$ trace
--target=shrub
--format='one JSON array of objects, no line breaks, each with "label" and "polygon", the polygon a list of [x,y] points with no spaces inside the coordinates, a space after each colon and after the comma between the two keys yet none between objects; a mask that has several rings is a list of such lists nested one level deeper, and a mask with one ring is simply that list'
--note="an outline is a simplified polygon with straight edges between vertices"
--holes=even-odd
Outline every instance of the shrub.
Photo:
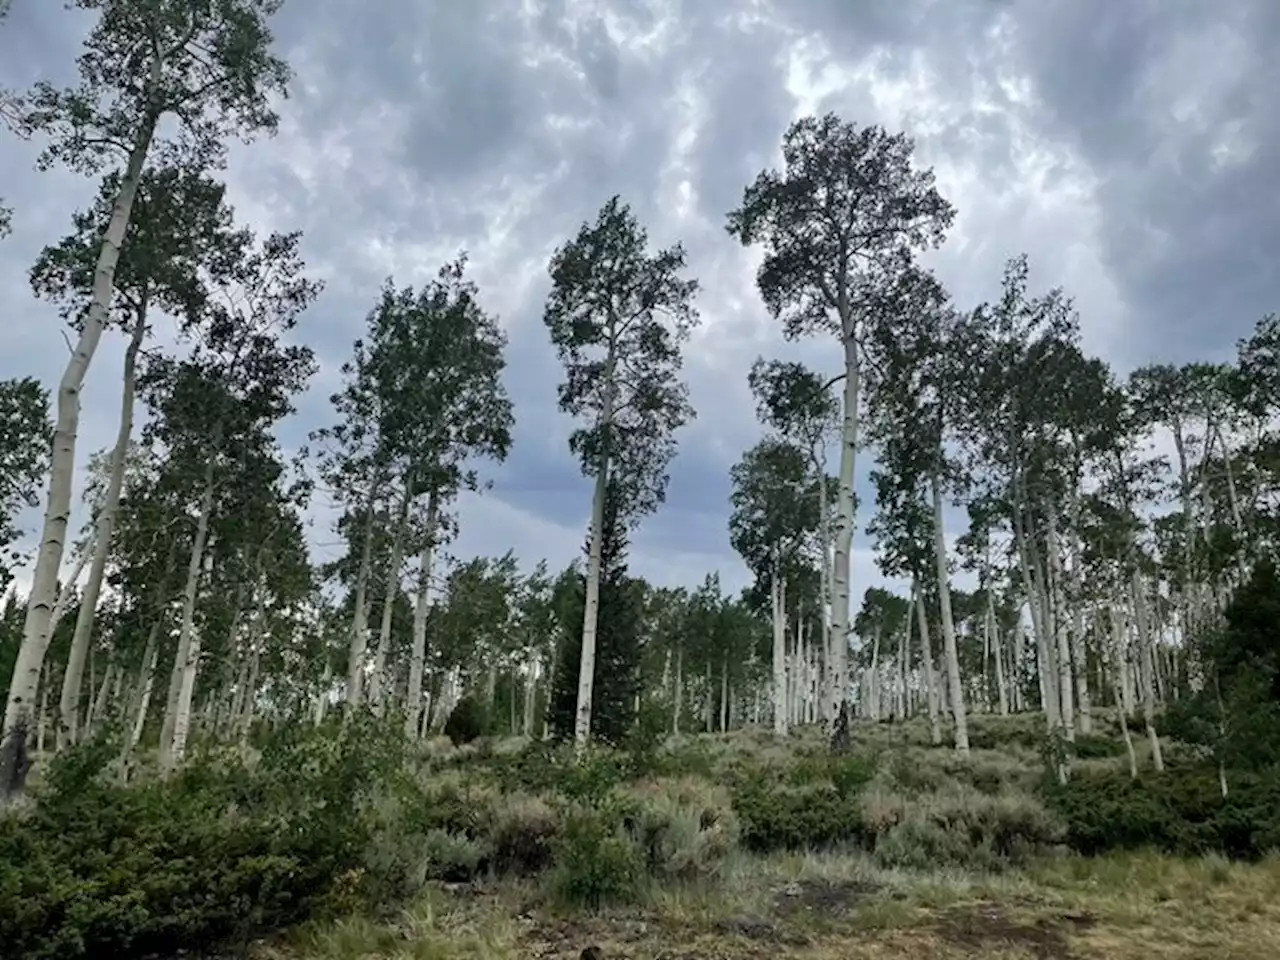
[{"label": "shrub", "polygon": [[801,788],[787,787],[757,775],[738,784],[733,793],[733,808],[741,824],[742,843],[749,849],[759,852],[821,848],[860,842],[862,838],[861,823],[856,799],[842,795],[831,785],[817,785]]},{"label": "shrub", "polygon": [[540,873],[551,864],[554,842],[559,832],[559,822],[554,811],[545,801],[537,797],[516,794],[502,797],[488,811],[485,829],[493,851],[494,866],[497,871],[525,876]]},{"label": "shrub", "polygon": [[461,698],[451,712],[445,724],[443,732],[455,746],[471,743],[481,737],[485,732],[488,722],[485,709],[475,697],[469,695]]},{"label": "shrub", "polygon": [[0,817],[0,923],[7,955],[30,958],[96,956],[137,957],[238,938],[303,919],[325,901],[336,879],[359,867],[369,836],[364,810],[365,785],[377,779],[380,765],[394,760],[378,730],[358,720],[346,732],[330,724],[318,732],[293,730],[269,740],[253,768],[233,754],[199,757],[170,780],[124,788],[103,782],[107,751],[95,747],[71,751],[55,762],[34,806],[23,815]]},{"label": "shrub", "polygon": [[727,795],[702,781],[692,780],[655,781],[637,788],[634,794],[638,802],[637,808],[627,819],[631,835],[641,850],[648,874],[658,880],[701,881],[719,876],[738,841],[738,825]]},{"label": "shrub", "polygon": [[578,802],[566,806],[560,832],[553,845],[552,891],[562,902],[595,910],[606,904],[630,901],[638,891],[642,865],[638,848],[622,828],[621,811],[611,802],[594,807]]},{"label": "shrub", "polygon": [[1046,801],[1066,820],[1068,845],[1083,854],[1095,854],[1116,849],[1152,847],[1174,854],[1193,855],[1215,852],[1237,859],[1257,859],[1280,847],[1280,778],[1274,771],[1262,774],[1230,773],[1228,798],[1222,798],[1217,773],[1212,767],[1167,770],[1163,775],[1150,775],[1134,780],[1125,772],[1079,773],[1064,786],[1046,785]]},{"label": "shrub", "polygon": [[1061,842],[1062,826],[1034,796],[1007,790],[990,796],[965,783],[954,782],[936,793],[909,796],[876,787],[863,797],[863,825],[876,860],[885,866],[921,869],[951,866],[991,870],[1019,864]]}]

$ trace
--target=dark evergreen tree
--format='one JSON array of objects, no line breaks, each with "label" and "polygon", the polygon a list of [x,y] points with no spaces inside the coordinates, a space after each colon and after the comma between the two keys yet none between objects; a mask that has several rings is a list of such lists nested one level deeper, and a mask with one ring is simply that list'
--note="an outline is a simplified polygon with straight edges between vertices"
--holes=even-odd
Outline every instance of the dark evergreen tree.
[{"label": "dark evergreen tree", "polygon": [[[604,743],[618,745],[624,740],[635,720],[635,703],[640,687],[640,630],[643,611],[642,583],[628,575],[627,560],[628,539],[625,519],[619,512],[619,490],[612,479],[607,487],[602,528],[600,598],[597,639],[597,655],[593,686],[592,737]],[[557,660],[548,713],[548,728],[554,740],[568,740],[574,736],[581,651],[581,629],[585,604],[586,577],[584,572],[577,577],[574,589],[558,613],[562,626],[561,650]],[[589,537],[583,551],[590,556]]]}]

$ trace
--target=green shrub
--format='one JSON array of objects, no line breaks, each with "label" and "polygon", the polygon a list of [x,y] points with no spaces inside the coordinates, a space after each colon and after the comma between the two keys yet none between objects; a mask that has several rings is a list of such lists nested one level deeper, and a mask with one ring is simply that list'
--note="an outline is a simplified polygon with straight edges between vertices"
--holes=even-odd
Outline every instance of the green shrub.
[{"label": "green shrub", "polygon": [[455,706],[446,721],[443,732],[455,746],[471,743],[484,735],[488,724],[487,712],[477,699],[469,695],[461,698]]},{"label": "green shrub", "polygon": [[1230,773],[1228,798],[1222,798],[1217,773],[1212,767],[1167,770],[1163,775],[1150,774],[1135,780],[1122,771],[1079,773],[1064,786],[1045,785],[1046,800],[1067,822],[1067,843],[1078,852],[1093,855],[1111,850],[1153,847],[1175,854],[1194,855],[1215,852],[1237,859],[1255,860],[1280,847],[1280,777],[1273,771],[1262,774]]},{"label": "green shrub", "polygon": [[740,821],[742,841],[747,848],[756,851],[816,849],[861,842],[862,832],[857,799],[841,794],[834,786],[825,784],[796,788],[774,782],[757,774],[739,783],[733,791],[733,809]]},{"label": "green shrub", "polygon": [[621,827],[621,818],[616,810],[609,807],[595,808],[573,803],[565,812],[562,829],[553,845],[552,891],[561,902],[596,910],[607,904],[627,902],[637,895],[643,865],[638,848]]},{"label": "green shrub", "polygon": [[1077,759],[1105,759],[1120,756],[1126,751],[1123,742],[1112,737],[1095,734],[1086,735],[1078,734],[1074,742],[1069,748]]},{"label": "green shrub", "polygon": [[963,782],[951,782],[935,793],[907,795],[880,786],[867,791],[862,800],[862,824],[875,859],[884,866],[926,869],[947,866],[989,870],[1020,864],[1061,842],[1063,831],[1061,824],[1034,796],[1010,790],[988,795]]},{"label": "green shrub", "polygon": [[554,842],[559,833],[560,825],[554,810],[540,798],[514,794],[501,797],[488,811],[485,831],[493,850],[494,867],[499,872],[527,876],[540,873],[548,867],[552,860]]},{"label": "green shrub", "polygon": [[331,723],[317,732],[292,730],[267,741],[255,766],[232,754],[201,756],[169,780],[124,788],[104,782],[107,752],[98,745],[70,751],[54,762],[33,807],[23,814],[0,817],[0,921],[6,955],[33,959],[90,956],[134,957],[171,953],[194,944],[215,944],[304,919],[325,900],[337,877],[359,867],[370,836],[363,810],[366,785],[378,779],[380,765],[395,761],[379,731],[359,720],[344,731]]},{"label": "green shrub", "polygon": [[738,843],[738,824],[727,795],[704,781],[685,779],[653,782],[637,788],[633,794],[638,806],[624,821],[642,854],[648,875],[661,881],[697,882],[720,877],[728,858]]}]

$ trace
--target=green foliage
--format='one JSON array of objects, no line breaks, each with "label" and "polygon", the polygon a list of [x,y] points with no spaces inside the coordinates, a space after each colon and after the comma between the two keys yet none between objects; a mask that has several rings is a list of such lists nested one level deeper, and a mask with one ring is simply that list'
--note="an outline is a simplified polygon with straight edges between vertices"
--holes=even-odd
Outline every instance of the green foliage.
[{"label": "green foliage", "polygon": [[687,257],[680,244],[649,254],[647,234],[627,204],[615,195],[604,204],[594,224],[584,223],[576,236],[556,250],[548,267],[552,283],[543,318],[567,376],[559,388],[559,408],[584,423],[570,435],[570,449],[579,459],[585,475],[597,477],[602,469],[617,486],[628,517],[641,516],[657,508],[665,498],[668,466],[675,453],[674,431],[694,417],[686,385],[678,379],[682,362],[680,347],[699,320],[693,302],[699,283],[681,277]]},{"label": "green foliage", "polygon": [[1280,577],[1270,559],[1259,562],[1250,579],[1236,593],[1224,613],[1225,627],[1198,639],[1197,652],[1209,675],[1203,690],[1172,705],[1166,722],[1172,732],[1189,742],[1213,748],[1219,760],[1229,769],[1259,771],[1280,766],[1280,644],[1275,627],[1280,621]]},{"label": "green foliage", "polygon": [[1121,771],[1076,774],[1065,786],[1047,785],[1046,800],[1067,822],[1067,843],[1082,854],[1093,855],[1116,849],[1153,847],[1175,854],[1194,856],[1213,851],[1238,859],[1256,859],[1280,847],[1280,778],[1275,770],[1259,774],[1239,773],[1231,775],[1228,796],[1223,799],[1216,770],[1204,768],[1171,769],[1162,774],[1133,779]]},{"label": "green foliage", "polygon": [[22,532],[12,524],[19,508],[35,506],[34,491],[47,470],[52,433],[48,414],[49,394],[37,379],[27,377],[0,381],[0,594],[4,593],[12,580],[14,567],[20,566],[22,557],[12,549]]},{"label": "green foliage", "polygon": [[609,903],[624,902],[636,895],[643,865],[639,851],[623,829],[619,809],[612,803],[597,806],[576,803],[566,806],[562,829],[553,847],[552,890],[563,903],[597,909]]},{"label": "green foliage", "polygon": [[388,740],[367,724],[354,723],[345,731],[330,726],[314,734],[296,725],[265,745],[258,764],[250,766],[233,754],[200,756],[171,779],[123,789],[108,783],[103,773],[113,751],[98,743],[69,751],[51,765],[47,781],[31,811],[0,818],[0,928],[5,929],[7,955],[30,958],[93,956],[138,957],[242,937],[303,919],[324,902],[337,876],[359,864],[370,837],[365,819],[358,815],[368,786],[398,761]]},{"label": "green foliage", "polygon": [[[596,629],[596,654],[592,696],[591,736],[594,740],[615,746],[624,744],[635,721],[634,703],[640,684],[640,636],[643,601],[640,582],[628,576],[626,530],[618,488],[612,483],[607,487],[602,533],[598,615]],[[554,739],[565,740],[574,737],[581,652],[581,632],[585,610],[585,575],[580,575],[564,611],[562,646],[552,687],[549,727]],[[589,558],[590,541],[583,548]]]},{"label": "green foliage", "polygon": [[478,698],[469,694],[460,699],[451,712],[444,725],[444,733],[455,746],[473,742],[485,734],[488,726],[488,716],[484,706]]}]

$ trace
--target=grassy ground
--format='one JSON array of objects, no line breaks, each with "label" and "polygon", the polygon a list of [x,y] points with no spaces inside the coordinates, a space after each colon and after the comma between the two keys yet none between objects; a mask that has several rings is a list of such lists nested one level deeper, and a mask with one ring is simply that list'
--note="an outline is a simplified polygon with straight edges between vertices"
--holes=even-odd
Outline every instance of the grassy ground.
[{"label": "grassy ground", "polygon": [[598,957],[655,960],[743,960],[750,958],[930,958],[1147,960],[1221,957],[1272,960],[1280,949],[1280,861],[1235,865],[1214,857],[1191,861],[1146,854],[1091,860],[1063,857],[1021,871],[988,877],[958,873],[923,874],[880,870],[859,857],[830,855],[737,860],[725,882],[713,890],[678,888],[652,891],[640,906],[588,915],[556,912],[541,901],[537,887],[516,885],[433,886],[402,915],[381,922],[360,918],[305,928],[260,949],[261,960],[350,960],[375,957],[417,960]]},{"label": "grassy ground", "polygon": [[[639,960],[745,960],[749,958],[924,958],[1165,960],[1219,957],[1266,960],[1280,957],[1280,857],[1249,865],[1219,858],[1183,859],[1147,853],[1085,858],[1065,853],[1038,857],[1020,868],[988,873],[956,868],[922,871],[883,868],[865,853],[755,856],[735,847],[712,883],[650,885],[637,905],[592,913],[556,908],[541,881],[483,881],[466,884],[428,884],[413,905],[390,918],[359,917],[305,927],[259,947],[260,960],[306,960],[506,958],[633,958]],[[928,747],[924,728],[915,725],[861,729],[860,741],[896,754],[904,768],[937,781],[936,791],[912,802],[953,795],[957,761],[949,750]],[[1000,783],[1005,796],[1040,774],[1034,749],[1015,741],[1030,717],[990,724],[1003,743],[975,752],[964,771]],[[720,764],[745,753],[757,762],[792,759],[805,734],[785,743],[756,735],[700,738],[697,748],[713,751]],[[1126,762],[1116,755],[1081,765],[1118,765]],[[685,781],[712,791],[712,775]]]}]

